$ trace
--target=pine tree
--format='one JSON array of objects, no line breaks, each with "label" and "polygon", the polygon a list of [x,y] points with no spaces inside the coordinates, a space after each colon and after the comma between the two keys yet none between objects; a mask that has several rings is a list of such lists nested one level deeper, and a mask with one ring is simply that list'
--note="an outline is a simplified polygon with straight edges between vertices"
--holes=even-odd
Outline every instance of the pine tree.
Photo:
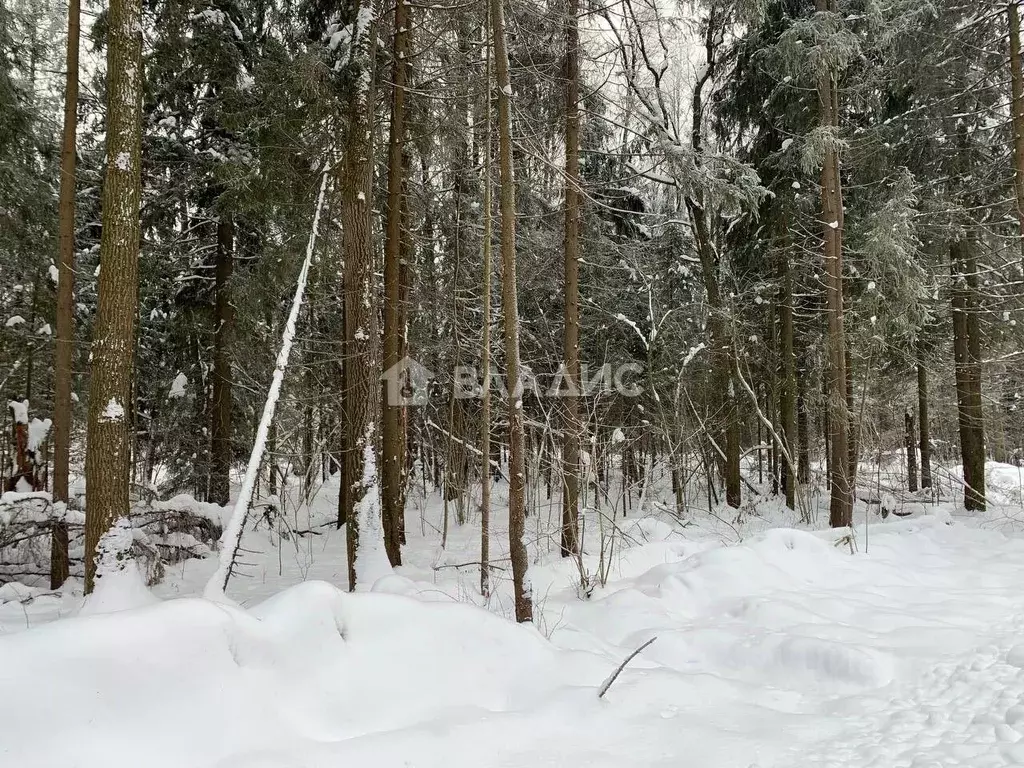
[{"label": "pine tree", "polygon": [[[345,338],[346,360],[344,402],[346,419],[345,472],[342,479],[351,489],[346,529],[349,563],[349,588],[355,590],[360,544],[359,516],[354,513],[376,491],[367,482],[366,460],[379,435],[380,345],[377,317],[378,313],[374,280],[375,251],[372,236],[373,111],[375,87],[374,65],[377,34],[377,12],[367,0],[355,0],[353,5],[349,78],[344,153],[339,179],[344,256]],[[369,513],[380,516],[380,508]]]},{"label": "pine tree", "polygon": [[138,298],[141,108],[143,87],[141,6],[138,0],[111,0],[107,46],[107,138],[97,315],[93,330],[86,479],[89,496],[86,521],[85,592],[94,590],[99,541],[115,522],[129,513],[130,465],[133,444],[130,429],[133,392],[135,338]]}]

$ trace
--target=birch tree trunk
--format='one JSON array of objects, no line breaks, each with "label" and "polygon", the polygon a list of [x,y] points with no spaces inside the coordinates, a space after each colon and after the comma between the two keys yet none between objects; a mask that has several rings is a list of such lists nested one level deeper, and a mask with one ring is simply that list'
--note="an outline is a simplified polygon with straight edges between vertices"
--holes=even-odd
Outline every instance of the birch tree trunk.
[{"label": "birch tree trunk", "polygon": [[85,557],[85,592],[90,593],[95,587],[97,546],[101,538],[116,520],[128,514],[131,446],[127,409],[131,404],[138,295],[141,109],[143,75],[141,57],[142,34],[140,0],[110,0],[108,24],[106,168],[103,189],[98,305],[93,334],[86,468],[87,498]]}]

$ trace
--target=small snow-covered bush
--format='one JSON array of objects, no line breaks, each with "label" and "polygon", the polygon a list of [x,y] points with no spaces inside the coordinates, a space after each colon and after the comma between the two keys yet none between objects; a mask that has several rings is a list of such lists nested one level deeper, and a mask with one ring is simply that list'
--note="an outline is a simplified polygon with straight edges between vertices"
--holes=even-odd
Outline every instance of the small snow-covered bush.
[{"label": "small snow-covered bush", "polygon": [[[168,500],[139,501],[128,516],[117,522],[116,528],[123,536],[130,531],[131,541],[125,540],[122,555],[137,561],[147,585],[158,583],[162,578],[166,565],[209,555],[216,547],[222,531],[226,510],[218,505],[199,502],[192,497],[181,495]],[[67,523],[69,538],[70,571],[72,576],[83,575],[85,506],[83,497],[77,497],[68,505],[53,503],[50,494],[42,492],[28,493],[7,493],[0,497],[0,585],[13,580],[33,585],[49,578],[51,534],[54,525],[61,521]]]}]

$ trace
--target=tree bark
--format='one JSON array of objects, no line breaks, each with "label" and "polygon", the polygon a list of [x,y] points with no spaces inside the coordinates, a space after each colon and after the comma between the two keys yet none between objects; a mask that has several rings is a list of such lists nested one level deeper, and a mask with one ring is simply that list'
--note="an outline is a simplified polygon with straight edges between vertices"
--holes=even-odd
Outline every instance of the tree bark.
[{"label": "tree bark", "polygon": [[565,167],[564,238],[564,361],[567,389],[564,400],[564,410],[562,458],[563,497],[560,550],[562,557],[579,554],[579,489],[581,432],[579,395],[580,389],[579,326],[579,278],[581,209],[579,186],[580,115],[579,108],[579,51],[578,0],[566,0],[565,36],[566,40],[565,131],[566,158]]},{"label": "tree bark", "polygon": [[231,298],[231,280],[234,258],[234,223],[230,213],[222,213],[218,222],[215,270],[214,358],[213,362],[212,429],[209,495],[209,502],[227,506],[230,496],[230,472],[232,457],[232,353],[234,314]]},{"label": "tree bark", "polygon": [[927,372],[920,358],[916,366],[917,378],[918,408],[920,462],[920,487],[924,489],[932,486],[930,459],[931,454],[929,417],[928,412],[928,395]]},{"label": "tree bark", "polygon": [[796,363],[794,348],[794,332],[792,275],[788,254],[783,246],[778,257],[780,295],[778,303],[779,324],[780,384],[779,405],[782,436],[787,457],[781,463],[783,489],[787,507],[796,509],[796,492],[798,468],[789,464],[795,457],[798,440],[797,427],[797,396]]},{"label": "tree bark", "polygon": [[[740,467],[740,423],[733,369],[736,363],[729,321],[718,278],[719,265],[711,240],[703,198],[689,195],[684,198],[701,266],[701,272],[709,307],[708,328],[712,348],[710,354],[712,396],[716,412],[716,422],[720,427],[717,443],[725,455],[721,463],[726,493],[726,503],[733,508],[739,508],[742,498]],[[691,109],[691,145],[698,158],[703,144],[702,120],[703,112],[703,89],[715,72],[718,27],[709,19],[705,35],[705,69],[693,87]]]},{"label": "tree bark", "polygon": [[[344,263],[346,374],[345,408],[346,418],[346,475],[342,482],[351,482],[346,529],[348,556],[349,590],[355,590],[360,541],[359,519],[355,512],[370,489],[363,481],[366,458],[366,441],[374,441],[379,416],[381,356],[376,295],[374,281],[374,257],[372,211],[374,67],[377,34],[375,13],[371,11],[372,20],[362,39],[354,42],[352,89],[349,99],[345,154],[340,182]],[[365,15],[363,2],[356,1],[357,16]]]},{"label": "tree bark", "polygon": [[[389,133],[387,183],[387,215],[385,228],[384,281],[384,369],[389,370],[401,360],[403,328],[401,320],[403,233],[403,196],[407,163],[405,159],[405,98],[408,81],[408,64],[410,45],[410,8],[407,0],[396,0],[392,51],[393,63],[393,84]],[[404,409],[400,403],[387,402],[385,385],[383,403],[382,472],[382,511],[386,550],[392,567],[401,564],[400,524],[404,499],[406,444]]]},{"label": "tree bark", "polygon": [[[341,409],[342,416],[339,429],[340,435],[338,452],[339,470],[339,492],[337,522],[337,528],[347,525],[350,516],[352,485],[354,479],[351,475],[353,464],[348,460],[349,446],[352,441],[349,435],[348,420],[346,413],[348,398],[348,376],[349,366],[344,354],[339,364],[339,391],[341,395]],[[341,333],[343,340],[343,348],[347,350],[349,334],[346,318],[348,301],[343,288],[341,301],[342,307]]]},{"label": "tree bark", "polygon": [[73,403],[74,316],[75,216],[77,145],[77,113],[79,84],[80,0],[69,0],[66,63],[66,77],[59,201],[59,251],[54,369],[54,404],[53,419],[54,441],[53,496],[55,506],[63,504],[54,521],[51,543],[50,588],[56,591],[69,577],[69,535],[66,521],[59,512],[67,509],[69,498],[70,441]]},{"label": "tree bark", "polygon": [[914,419],[913,413],[909,410],[904,413],[905,429],[905,443],[907,466],[908,490],[911,492],[916,492],[918,488],[917,457],[917,448],[915,440]]},{"label": "tree bark", "polygon": [[[824,249],[829,376],[828,398],[829,424],[830,526],[843,527],[852,525],[852,504],[849,429],[850,421],[846,399],[847,380],[843,298],[842,238],[844,218],[838,149],[833,144],[826,153],[821,173],[821,194],[825,244]],[[818,75],[818,92],[821,126],[838,129],[839,121],[837,75],[829,66]],[[816,11],[837,13],[837,0],[816,0]]]},{"label": "tree bark", "polygon": [[1022,260],[1024,260],[1024,72],[1022,66],[1019,0],[1010,0],[1007,4],[1010,55],[1009,60],[1012,93],[1011,110],[1013,141],[1014,180]]},{"label": "tree bark", "polygon": [[955,380],[958,406],[958,420],[965,489],[964,506],[969,511],[984,511],[986,507],[985,494],[985,456],[980,341],[977,311],[977,266],[970,241],[965,239],[951,243],[950,254],[953,285],[951,294],[954,346]]},{"label": "tree bark", "polygon": [[142,72],[141,50],[142,34],[140,0],[110,0],[108,24],[106,166],[103,194],[100,258],[102,267],[98,283],[98,307],[93,331],[91,375],[86,464],[87,500],[85,556],[85,592],[90,593],[95,585],[98,542],[116,520],[128,514],[131,447],[127,409],[131,406],[138,294]]},{"label": "tree bark", "polygon": [[492,190],[491,175],[492,145],[491,122],[491,96],[490,17],[488,9],[485,31],[485,78],[484,95],[485,132],[483,169],[482,306],[481,367],[483,386],[481,406],[480,447],[481,469],[481,593],[485,598],[490,595],[489,562],[490,511],[492,470],[489,465],[491,454],[491,405],[490,382],[491,344],[490,328],[491,318],[492,251]]},{"label": "tree bark", "polygon": [[515,186],[512,156],[511,123],[511,102],[512,90],[509,73],[509,59],[506,45],[503,0],[490,0],[497,85],[498,119],[502,281],[502,298],[504,318],[504,340],[507,384],[509,391],[509,530],[516,619],[520,622],[531,622],[533,617],[532,591],[528,576],[528,556],[525,541],[525,446],[523,404],[523,389],[520,378],[519,322],[516,273]]}]

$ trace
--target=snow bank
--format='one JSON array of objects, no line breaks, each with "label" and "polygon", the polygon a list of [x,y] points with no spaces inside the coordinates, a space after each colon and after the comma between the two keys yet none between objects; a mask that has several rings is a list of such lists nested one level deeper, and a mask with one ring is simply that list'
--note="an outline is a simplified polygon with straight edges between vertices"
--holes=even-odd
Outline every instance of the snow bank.
[{"label": "snow bank", "polygon": [[423,603],[396,595],[343,593],[322,582],[309,582],[286,591],[249,612],[199,599],[173,600],[135,610],[73,618],[0,639],[0,718],[3,747],[0,764],[15,766],[138,766],[140,759],[151,768],[211,765],[232,756],[310,741],[334,741],[429,722],[450,707],[500,713],[529,705],[571,679],[563,658],[534,629],[513,625],[480,609],[455,604]]}]

